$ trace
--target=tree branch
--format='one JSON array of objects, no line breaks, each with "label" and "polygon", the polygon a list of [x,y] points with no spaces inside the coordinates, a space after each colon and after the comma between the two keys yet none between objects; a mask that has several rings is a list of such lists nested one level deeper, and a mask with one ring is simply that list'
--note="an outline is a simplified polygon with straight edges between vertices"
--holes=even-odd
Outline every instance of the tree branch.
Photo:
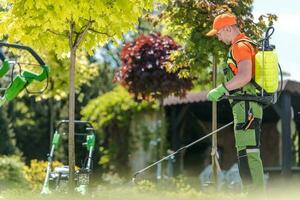
[{"label": "tree branch", "polygon": [[75,49],[78,48],[78,47],[80,44],[82,40],[88,31],[93,22],[94,21],[88,21],[87,24],[86,24],[84,29],[83,32],[82,32],[76,36],[76,38],[74,42],[74,46],[73,46]]},{"label": "tree branch", "polygon": [[112,37],[116,34],[111,35],[106,32],[102,32],[95,30],[91,28],[89,28],[89,31],[99,34],[105,35],[109,37]]},{"label": "tree branch", "polygon": [[80,34],[81,34],[83,33],[79,33],[74,31],[75,35],[76,35],[74,41],[73,47],[75,47],[76,44],[78,40]]},{"label": "tree branch", "polygon": [[92,20],[90,16],[90,19],[82,18],[84,17],[79,17],[79,18],[84,20],[88,22],[91,21],[93,24],[95,21],[96,20]]},{"label": "tree branch", "polygon": [[73,44],[73,38],[74,26],[74,22],[70,21],[70,27],[69,40],[69,44],[70,50],[72,50],[74,45]]},{"label": "tree branch", "polygon": [[83,26],[82,26],[79,32],[76,33],[80,34],[84,31],[87,26],[87,24]]},{"label": "tree branch", "polygon": [[47,31],[54,34],[59,36],[63,36],[66,37],[68,35],[66,34],[67,35],[60,33],[58,33],[49,29],[47,29]]}]

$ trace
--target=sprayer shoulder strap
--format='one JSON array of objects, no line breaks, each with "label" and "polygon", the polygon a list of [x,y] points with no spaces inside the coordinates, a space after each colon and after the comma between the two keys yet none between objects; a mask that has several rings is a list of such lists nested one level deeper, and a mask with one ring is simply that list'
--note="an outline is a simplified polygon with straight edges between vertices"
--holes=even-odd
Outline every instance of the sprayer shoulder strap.
[{"label": "sprayer shoulder strap", "polygon": [[[246,43],[248,43],[252,44],[255,48],[254,49],[256,52],[257,53],[256,47],[257,49],[258,45],[256,42],[255,42],[249,39],[244,38],[239,40],[238,40],[233,44],[236,44],[240,42],[248,42],[243,44],[245,44],[245,45],[249,47],[250,50],[252,50],[250,46]],[[262,87],[258,84],[257,84],[253,78],[252,78],[250,82],[251,82],[258,91],[261,91],[262,89]],[[232,58],[235,60],[233,56],[233,53],[231,49]]]},{"label": "sprayer shoulder strap", "polygon": [[[233,51],[233,46],[238,43],[241,42],[248,42],[244,44],[248,47],[249,47],[249,48],[251,52],[253,47],[252,47],[248,44],[247,43],[253,44],[254,46],[258,45],[256,43],[246,38],[243,38],[238,40],[232,44],[229,50],[228,57],[229,61],[228,65],[234,75],[236,75],[238,70],[236,59],[235,59]],[[256,49],[254,47],[254,49],[256,53]],[[231,65],[230,63],[231,61]]]},{"label": "sprayer shoulder strap", "polygon": [[[238,70],[236,59],[234,58],[232,46],[240,42],[244,42],[244,44],[248,47],[251,52],[257,53],[257,48],[255,48],[259,45],[253,41],[247,38],[243,38],[239,40],[238,40],[235,42],[234,42],[229,51],[228,58],[229,59],[227,63],[228,65],[228,66],[233,74],[234,75],[236,75]],[[256,90],[260,91],[261,89],[261,87],[256,83],[254,78],[252,78],[249,84],[248,84],[242,89],[243,93],[245,92],[249,94],[256,96]]]},{"label": "sprayer shoulder strap", "polygon": [[251,40],[246,38],[243,38],[238,40],[234,43],[233,43],[230,49],[231,56],[234,60],[235,62],[236,60],[234,57],[233,51],[233,47],[236,43],[237,44],[241,42],[245,42],[244,43],[248,48],[249,46],[250,51],[252,51],[252,49],[250,45],[246,43],[249,43],[254,46],[254,50],[256,53],[256,48],[258,45],[257,43]]},{"label": "sprayer shoulder strap", "polygon": [[247,42],[255,46],[258,46],[258,44],[252,40],[247,38],[244,38],[237,40],[234,44],[241,42]]}]

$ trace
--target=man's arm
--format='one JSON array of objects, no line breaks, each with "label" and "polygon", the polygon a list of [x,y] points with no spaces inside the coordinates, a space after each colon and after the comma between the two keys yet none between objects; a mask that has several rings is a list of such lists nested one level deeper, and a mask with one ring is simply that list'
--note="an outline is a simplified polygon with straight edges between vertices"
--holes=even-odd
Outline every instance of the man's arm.
[{"label": "man's arm", "polygon": [[252,61],[250,60],[244,60],[238,63],[238,73],[229,81],[225,83],[225,86],[229,91],[241,88],[251,81],[252,75]]}]

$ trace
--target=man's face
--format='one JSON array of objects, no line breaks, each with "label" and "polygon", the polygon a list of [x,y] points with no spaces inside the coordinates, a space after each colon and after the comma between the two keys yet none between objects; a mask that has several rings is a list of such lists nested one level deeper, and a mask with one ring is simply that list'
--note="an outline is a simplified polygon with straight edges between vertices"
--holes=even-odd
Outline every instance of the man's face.
[{"label": "man's face", "polygon": [[217,39],[223,42],[228,45],[231,44],[231,27],[227,26],[222,28],[221,28],[216,35],[219,38]]}]

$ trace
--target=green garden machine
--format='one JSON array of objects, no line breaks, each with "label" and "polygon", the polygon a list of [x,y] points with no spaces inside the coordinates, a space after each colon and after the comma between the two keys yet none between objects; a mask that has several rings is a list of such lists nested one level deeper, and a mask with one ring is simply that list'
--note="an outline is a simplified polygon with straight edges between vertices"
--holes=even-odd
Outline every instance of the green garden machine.
[{"label": "green garden machine", "polygon": [[[59,131],[60,127],[64,124],[68,124],[70,120],[62,120],[58,122],[58,123],[54,134],[52,138],[50,154],[48,154],[48,163],[46,171],[46,175],[42,189],[41,194],[49,194],[53,192],[68,192],[69,170],[69,166],[66,165],[57,167],[53,169],[52,164],[54,160],[54,155],[60,144],[61,138],[63,134]],[[78,140],[81,136],[85,141],[79,145],[81,145],[81,150],[86,152],[86,156],[82,165],[75,173],[75,182],[76,184],[75,191],[83,195],[87,193],[90,181],[90,177],[92,169],[92,161],[93,153],[95,146],[95,134],[94,129],[90,122],[84,121],[75,120],[75,125],[84,126],[85,130],[81,133],[75,131],[75,140]]]},{"label": "green garden machine", "polygon": [[[48,84],[48,80],[49,68],[37,53],[31,48],[23,45],[0,42],[0,58],[2,62],[0,66],[0,78],[4,79],[8,79],[9,83],[7,87],[1,87],[0,104],[1,108],[5,103],[10,101],[17,97],[24,89],[31,94],[41,94],[47,88]],[[26,88],[34,81],[41,82],[47,78],[47,83],[46,87],[42,90],[37,92],[31,92]],[[3,48],[7,48],[7,56],[5,56],[3,52]],[[21,67],[25,65],[33,70],[24,69]],[[17,75],[15,68],[17,65],[19,69]],[[18,60],[27,60],[24,64]],[[15,55],[13,52],[21,53]]]}]

